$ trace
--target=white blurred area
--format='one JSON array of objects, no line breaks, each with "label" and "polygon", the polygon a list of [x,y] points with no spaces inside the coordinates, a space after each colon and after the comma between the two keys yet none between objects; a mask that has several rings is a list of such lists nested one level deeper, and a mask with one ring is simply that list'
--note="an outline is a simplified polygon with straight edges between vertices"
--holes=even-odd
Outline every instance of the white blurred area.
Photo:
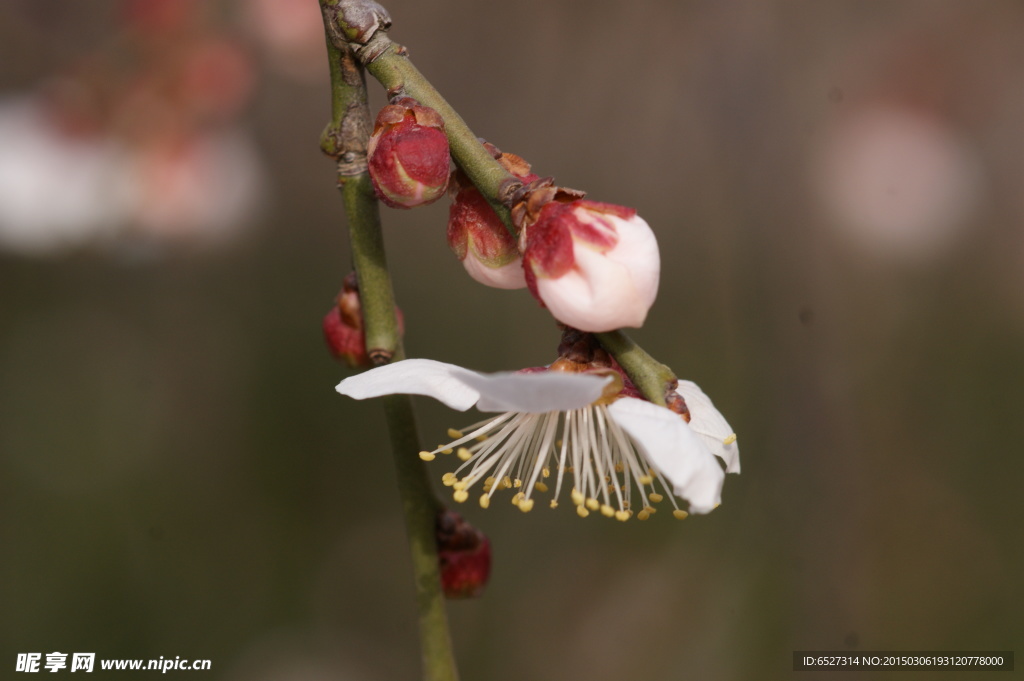
[{"label": "white blurred area", "polygon": [[849,241],[868,255],[899,260],[926,260],[946,254],[965,238],[984,200],[984,180],[977,153],[964,136],[937,117],[906,107],[880,103],[859,108],[837,119],[828,130],[814,154],[811,166],[812,182],[831,224]]},{"label": "white blurred area", "polygon": [[56,126],[41,102],[29,96],[0,102],[0,210],[0,249],[30,256],[61,254],[83,247],[115,247],[127,241],[164,244],[216,245],[232,239],[254,217],[264,181],[260,160],[251,140],[238,130],[207,131],[187,139],[132,147],[109,135],[73,135]]},{"label": "white blurred area", "polygon": [[[275,51],[261,36],[252,40],[211,4],[194,0],[121,0],[110,7],[103,26],[107,37],[54,63],[26,89],[4,93],[0,103],[0,250],[36,258],[88,249],[121,255],[223,246],[234,241],[256,222],[268,184],[264,164],[244,122],[261,75],[255,49]],[[276,25],[277,45],[295,44],[291,4],[262,2],[269,7],[246,25],[252,33],[260,26]],[[238,4],[237,11],[255,13],[247,4]],[[24,8],[21,20],[32,15]]]}]

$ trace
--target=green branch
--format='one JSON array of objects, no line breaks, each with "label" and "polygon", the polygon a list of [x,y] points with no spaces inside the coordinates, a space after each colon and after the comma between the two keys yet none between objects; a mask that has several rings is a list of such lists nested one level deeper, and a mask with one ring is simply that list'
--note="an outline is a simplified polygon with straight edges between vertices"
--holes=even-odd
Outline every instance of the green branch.
[{"label": "green branch", "polygon": [[604,349],[617,360],[643,395],[652,402],[662,406],[666,405],[665,397],[669,390],[674,389],[677,378],[670,368],[656,360],[620,330],[594,334]]},{"label": "green branch", "polygon": [[[330,62],[332,97],[332,118],[321,138],[321,149],[338,162],[338,181],[344,201],[354,262],[359,284],[368,354],[376,364],[403,359],[404,354],[396,316],[393,291],[387,266],[378,205],[367,170],[366,147],[370,131],[364,74],[346,44],[336,44],[328,27],[328,54]],[[432,491],[424,464],[416,455],[421,449],[410,398],[404,395],[392,395],[383,399],[414,572],[424,677],[425,681],[457,681],[458,677],[448,628],[444,597],[441,589],[436,541],[436,518],[441,506]],[[325,8],[325,24],[329,15]]]}]

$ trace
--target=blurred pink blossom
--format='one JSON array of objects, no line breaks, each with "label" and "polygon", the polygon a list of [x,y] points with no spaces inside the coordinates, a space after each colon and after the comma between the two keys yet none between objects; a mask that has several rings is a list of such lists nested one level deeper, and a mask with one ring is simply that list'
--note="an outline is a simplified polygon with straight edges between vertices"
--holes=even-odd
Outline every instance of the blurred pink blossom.
[{"label": "blurred pink blossom", "polygon": [[958,131],[938,118],[909,108],[878,104],[857,110],[836,121],[817,150],[817,156],[811,167],[819,197],[837,229],[859,246],[876,255],[903,257],[925,257],[937,255],[951,248],[969,225],[971,217],[979,206],[982,192],[982,175],[975,151]]}]

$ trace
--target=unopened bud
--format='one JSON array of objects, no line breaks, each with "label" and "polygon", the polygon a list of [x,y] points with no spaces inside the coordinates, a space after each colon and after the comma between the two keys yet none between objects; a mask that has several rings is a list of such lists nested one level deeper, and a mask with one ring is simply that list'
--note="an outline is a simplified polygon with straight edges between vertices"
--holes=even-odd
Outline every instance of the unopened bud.
[{"label": "unopened bud", "polygon": [[445,509],[438,513],[436,521],[436,534],[441,584],[446,597],[451,599],[478,597],[482,594],[490,575],[491,559],[491,550],[489,541],[483,533],[466,522],[458,513]]},{"label": "unopened bud", "polygon": [[520,246],[524,256],[526,279],[531,292],[559,321],[582,331],[601,332],[619,328],[641,326],[657,294],[660,264],[657,242],[649,226],[633,209],[579,198],[579,192],[544,185],[542,180],[534,191],[527,191],[512,211],[520,231]]},{"label": "unopened bud", "polygon": [[378,198],[392,208],[410,208],[431,203],[441,197],[447,189],[450,164],[449,148],[442,118],[434,109],[420,105],[412,98],[402,97],[381,109],[376,120],[373,134],[368,142],[369,171]]},{"label": "unopened bud", "polygon": [[[454,175],[454,197],[450,208],[447,235],[449,246],[458,257],[471,277],[480,283],[497,288],[514,289],[526,287],[526,282],[517,242],[485,198],[459,170]],[[499,162],[516,177],[527,182],[537,179],[536,175],[530,173],[530,164],[514,154],[503,154],[492,146],[487,145]]]},{"label": "unopened bud", "polygon": [[[361,303],[354,271],[345,278],[342,290],[336,298],[336,303],[324,318],[322,326],[325,340],[329,350],[334,357],[345,362],[350,368],[365,368],[376,366],[367,353]],[[396,307],[395,311],[398,321],[399,333],[404,333],[404,322],[402,312]]]}]

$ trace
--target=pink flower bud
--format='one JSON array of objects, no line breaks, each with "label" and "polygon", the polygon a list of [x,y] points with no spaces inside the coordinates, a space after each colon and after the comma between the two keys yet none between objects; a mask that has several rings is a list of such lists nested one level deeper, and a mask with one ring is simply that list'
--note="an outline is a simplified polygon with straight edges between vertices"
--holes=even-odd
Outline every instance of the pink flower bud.
[{"label": "pink flower bud", "polygon": [[527,198],[522,207],[515,211],[522,226],[521,243],[524,255],[526,277],[531,293],[561,322],[582,331],[599,332],[642,325],[657,294],[660,264],[657,242],[649,226],[633,209],[581,199],[563,200],[560,195],[572,196],[571,190],[541,188],[537,194],[547,193],[547,201]]},{"label": "pink flower bud", "polygon": [[445,134],[443,121],[437,112],[407,97],[401,97],[382,109],[377,116],[374,131],[368,143],[369,171],[378,198],[392,208],[410,208],[431,203],[441,197],[447,189],[450,163],[448,142]]},{"label": "pink flower bud", "polygon": [[[454,182],[458,188],[450,208],[447,235],[449,246],[458,257],[471,277],[484,285],[505,289],[514,289],[526,287],[526,281],[516,240],[481,193],[457,170]],[[491,147],[502,165],[517,177],[527,182],[535,181],[538,177],[530,172],[530,165],[514,154],[504,154]]]},{"label": "pink flower bud", "polygon": [[[367,354],[361,304],[354,271],[345,278],[342,290],[336,299],[336,303],[324,318],[322,326],[325,340],[329,350],[334,357],[344,362],[351,368],[363,368],[375,366]],[[404,332],[404,322],[402,312],[396,308],[400,334]]]},{"label": "pink flower bud", "polygon": [[436,533],[441,583],[445,596],[450,599],[477,597],[481,595],[489,578],[491,563],[491,550],[489,541],[483,533],[466,522],[457,512],[442,509],[438,514],[436,522]]}]

